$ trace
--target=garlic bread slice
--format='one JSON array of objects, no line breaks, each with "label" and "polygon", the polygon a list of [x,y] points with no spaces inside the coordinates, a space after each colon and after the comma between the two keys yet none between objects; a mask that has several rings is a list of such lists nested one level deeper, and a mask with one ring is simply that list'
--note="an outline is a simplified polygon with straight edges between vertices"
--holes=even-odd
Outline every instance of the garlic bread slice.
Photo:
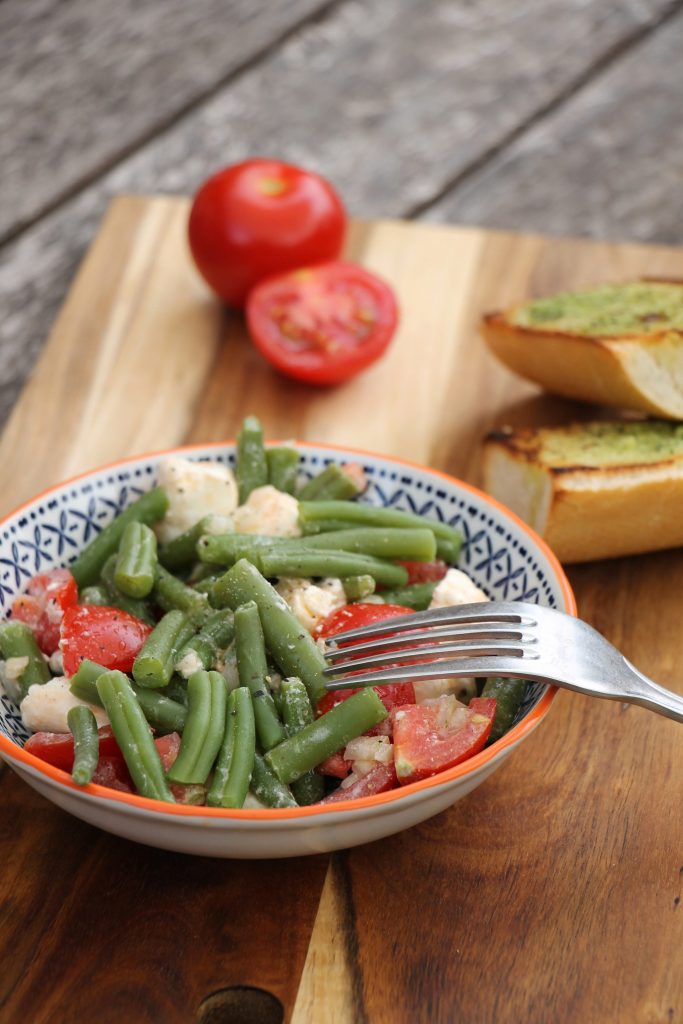
[{"label": "garlic bread slice", "polygon": [[581,562],[651,551],[683,545],[683,425],[666,421],[576,423],[565,427],[529,429],[508,428],[488,434],[483,445],[483,489],[513,510],[536,530],[564,563]]},{"label": "garlic bread slice", "polygon": [[481,328],[484,338],[495,355],[513,371],[536,382],[548,391],[571,398],[645,412],[672,419],[683,419],[683,282],[672,280],[647,280],[608,285],[534,300],[484,317]]}]

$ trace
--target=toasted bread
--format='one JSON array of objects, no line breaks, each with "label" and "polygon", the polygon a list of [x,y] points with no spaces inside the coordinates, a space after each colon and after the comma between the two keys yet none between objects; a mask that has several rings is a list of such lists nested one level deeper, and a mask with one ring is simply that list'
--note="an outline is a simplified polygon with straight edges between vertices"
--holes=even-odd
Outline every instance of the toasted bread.
[{"label": "toasted bread", "polygon": [[483,487],[532,526],[545,539],[563,563],[580,562],[639,553],[683,545],[683,426],[666,421],[584,423],[555,428],[507,429],[490,433],[483,444]]},{"label": "toasted bread", "polygon": [[641,411],[672,419],[683,419],[683,280],[648,279],[644,281],[607,285],[579,292],[566,293],[526,303],[483,317],[482,334],[496,356],[515,372],[536,382],[550,392],[580,400]]}]

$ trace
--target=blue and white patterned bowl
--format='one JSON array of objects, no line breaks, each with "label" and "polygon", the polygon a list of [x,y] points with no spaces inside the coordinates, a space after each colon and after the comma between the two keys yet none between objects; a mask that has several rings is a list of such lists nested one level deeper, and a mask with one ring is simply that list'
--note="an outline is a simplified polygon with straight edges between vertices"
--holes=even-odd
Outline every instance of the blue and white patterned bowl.
[{"label": "blue and white patterned bowl", "polygon": [[[503,738],[465,763],[435,777],[382,795],[325,807],[273,810],[227,810],[167,805],[96,786],[76,788],[69,776],[22,750],[27,735],[17,708],[3,695],[0,699],[0,755],[35,789],[67,811],[106,830],[142,843],[183,852],[226,857],[281,857],[335,850],[380,838],[427,819],[460,799],[483,781],[547,713],[556,690],[538,684],[532,686],[512,728]],[[409,463],[351,449],[301,444],[301,475],[310,478],[330,461],[361,463],[370,483],[363,502],[417,512],[457,526],[465,536],[460,565],[492,599],[534,602],[575,613],[574,597],[560,565],[542,541],[510,512],[489,497],[452,477]],[[71,562],[86,543],[134,499],[154,485],[159,460],[171,454],[234,465],[234,444],[187,447],[128,459],[91,472],[48,490],[0,521],[0,609],[3,618],[32,575]]]}]

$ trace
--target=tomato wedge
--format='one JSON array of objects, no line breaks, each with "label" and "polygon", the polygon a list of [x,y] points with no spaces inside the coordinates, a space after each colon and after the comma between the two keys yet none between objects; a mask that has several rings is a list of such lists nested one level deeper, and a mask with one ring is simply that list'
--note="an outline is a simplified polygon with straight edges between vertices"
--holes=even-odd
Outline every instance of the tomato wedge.
[{"label": "tomato wedge", "polygon": [[[74,755],[74,745],[71,733],[36,732],[27,740],[24,749],[44,761],[56,767],[68,772],[72,771]],[[111,727],[107,725],[102,727],[98,731],[100,756],[121,756],[121,752],[115,739]]]},{"label": "tomato wedge", "polygon": [[38,645],[43,653],[50,655],[58,648],[60,637],[60,626],[64,611],[76,604],[78,597],[77,585],[71,573],[66,569],[58,568],[32,577],[27,586],[27,592],[17,596],[12,607],[12,617],[17,620],[23,622],[33,630]]},{"label": "tomato wedge", "polygon": [[433,703],[403,707],[392,713],[395,764],[399,783],[406,784],[427,778],[454,766],[472,756],[483,748],[490,733],[495,714],[496,700],[491,698],[473,698],[468,707],[462,707],[453,697],[443,697]]},{"label": "tomato wedge", "polygon": [[402,565],[408,571],[408,585],[429,582],[436,582],[444,578],[448,570],[448,565],[443,561],[439,559],[430,562],[397,560],[397,564]]},{"label": "tomato wedge", "polygon": [[264,280],[251,291],[247,299],[246,312],[249,331],[256,346],[275,368],[286,375],[313,385],[334,385],[347,380],[379,358],[385,351],[395,332],[398,316],[396,299],[390,286],[375,275],[357,265],[341,262],[329,262],[308,267]]},{"label": "tomato wedge", "polygon": [[331,755],[318,765],[315,770],[322,775],[343,779],[347,777],[351,770],[351,763],[344,758],[340,751]]},{"label": "tomato wedge", "polygon": [[[332,612],[318,627],[317,635],[324,637],[332,637],[342,632],[412,613],[411,609],[399,605],[359,603],[346,605]],[[415,692],[412,682],[374,686],[375,690],[389,712],[398,707],[415,702]],[[323,714],[358,692],[359,688],[329,691],[318,703],[317,710],[319,714]],[[368,735],[391,735],[391,718],[389,717],[369,731]]]},{"label": "tomato wedge", "polygon": [[100,756],[99,760],[92,779],[92,783],[123,792],[134,793],[134,784],[125,761],[122,756]]},{"label": "tomato wedge", "polygon": [[386,765],[380,764],[350,786],[346,788],[339,787],[331,794],[319,802],[325,804],[340,803],[345,801],[378,794],[395,788],[397,784],[397,774],[393,764]]},{"label": "tomato wedge", "polygon": [[79,605],[68,609],[64,614],[61,626],[61,645],[66,675],[70,677],[75,673],[82,659],[87,658],[111,669],[130,672],[135,658],[151,631],[150,627],[135,617],[117,608],[91,605]]}]

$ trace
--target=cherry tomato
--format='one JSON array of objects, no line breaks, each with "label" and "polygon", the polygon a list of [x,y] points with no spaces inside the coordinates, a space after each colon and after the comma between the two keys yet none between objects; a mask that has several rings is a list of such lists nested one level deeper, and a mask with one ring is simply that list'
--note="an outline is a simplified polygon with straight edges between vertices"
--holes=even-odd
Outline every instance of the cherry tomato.
[{"label": "cherry tomato", "polygon": [[[24,749],[50,764],[65,771],[70,772],[73,766],[74,752],[73,736],[69,733],[36,732],[27,740]],[[122,756],[110,726],[103,726],[98,731],[100,756]]]},{"label": "cherry tomato", "polygon": [[379,764],[347,788],[338,787],[333,793],[323,799],[321,803],[327,804],[340,802],[378,794],[395,788],[397,784],[397,777],[395,768],[393,763],[388,765]]},{"label": "cherry tomato", "polygon": [[[320,637],[332,637],[346,630],[358,628],[406,614],[412,614],[412,610],[399,605],[357,603],[344,606],[332,612],[320,625],[317,632]],[[414,688],[411,682],[374,686],[375,690],[389,712],[398,707],[416,702]],[[323,714],[359,691],[359,688],[330,691],[323,696],[317,706],[318,714]],[[391,735],[392,718],[389,717],[368,731],[368,735]],[[338,774],[329,770],[323,774]]]},{"label": "cherry tomato", "polygon": [[197,267],[209,286],[228,304],[241,308],[250,289],[263,278],[310,264],[337,258],[343,246],[346,223],[345,212],[341,200],[330,184],[317,174],[276,160],[253,159],[223,169],[205,182],[195,196],[189,219],[189,244]]},{"label": "cherry tomato", "polygon": [[307,267],[264,280],[249,293],[246,310],[249,331],[256,346],[274,367],[286,375],[313,385],[333,385],[345,381],[375,361],[383,354],[394,334],[398,317],[397,304],[391,287],[369,271],[351,263],[333,262]]},{"label": "cherry tomato", "polygon": [[473,698],[468,707],[461,707],[452,701],[452,715],[445,715],[445,721],[441,721],[445,708],[441,703],[406,706],[392,712],[393,726],[394,757],[399,783],[406,784],[429,777],[449,768],[469,758],[483,748],[491,731],[496,705],[495,698]]},{"label": "cherry tomato", "polygon": [[60,626],[64,611],[77,603],[78,597],[77,585],[71,573],[66,569],[57,568],[35,576],[28,583],[27,592],[18,596],[13,603],[12,612],[13,618],[23,622],[33,630],[38,644],[42,652],[49,655],[57,649],[60,638]]},{"label": "cherry tomato", "polygon": [[448,565],[443,561],[438,559],[430,562],[416,561],[407,561],[397,560],[397,564],[404,566],[408,573],[408,585],[413,584],[429,582],[436,582],[444,578],[448,570]]},{"label": "cherry tomato", "polygon": [[87,658],[100,664],[109,669],[117,669],[123,672],[130,672],[135,658],[151,631],[150,627],[135,617],[117,608],[91,605],[79,605],[66,610],[61,625],[61,645],[66,676],[71,676],[75,673],[82,659]]}]

